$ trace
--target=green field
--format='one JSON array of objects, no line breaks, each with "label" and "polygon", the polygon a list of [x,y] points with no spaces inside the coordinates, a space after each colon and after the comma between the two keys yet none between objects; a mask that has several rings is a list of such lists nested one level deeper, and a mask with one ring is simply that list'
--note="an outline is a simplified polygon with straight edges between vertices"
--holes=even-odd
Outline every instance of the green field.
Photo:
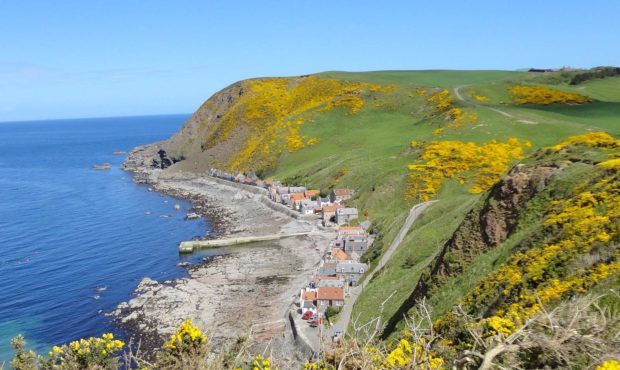
[{"label": "green field", "polygon": [[[361,111],[351,115],[335,110],[316,114],[303,127],[303,135],[319,138],[316,144],[299,151],[282,155],[277,167],[268,175],[325,190],[338,186],[354,188],[359,192],[353,202],[360,210],[367,211],[379,234],[378,252],[394,238],[413,203],[404,199],[407,186],[408,164],[415,162],[418,154],[409,145],[410,141],[456,140],[483,143],[494,139],[500,141],[513,137],[531,141],[533,145],[526,153],[533,153],[536,149],[554,144],[566,137],[591,131],[606,131],[616,136],[620,135],[620,77],[589,81],[574,87],[550,74],[502,71],[380,71],[362,73],[326,72],[319,76],[355,81],[398,85],[398,89],[383,96],[367,99]],[[450,182],[442,187],[436,204],[416,223],[395,255],[364,291],[354,307],[354,318],[364,323],[381,312],[384,320],[392,316],[410,292],[422,271],[452,234],[466,213],[480,196],[469,194],[466,187]],[[441,135],[433,136],[432,131],[446,124],[441,118],[429,117],[427,99],[411,92],[418,87],[423,87],[430,91],[441,88],[449,88],[458,107],[478,116],[478,121],[456,129],[446,129]],[[584,94],[593,99],[591,103],[578,105],[522,106],[511,103],[507,87],[521,83],[545,85],[557,89]],[[431,302],[442,313],[472,285],[492,268],[492,264],[485,264],[469,272]],[[480,103],[472,99],[471,92],[490,98],[488,102]],[[458,88],[465,101],[455,98],[454,88]],[[381,303],[393,293],[392,297],[381,310]]]}]

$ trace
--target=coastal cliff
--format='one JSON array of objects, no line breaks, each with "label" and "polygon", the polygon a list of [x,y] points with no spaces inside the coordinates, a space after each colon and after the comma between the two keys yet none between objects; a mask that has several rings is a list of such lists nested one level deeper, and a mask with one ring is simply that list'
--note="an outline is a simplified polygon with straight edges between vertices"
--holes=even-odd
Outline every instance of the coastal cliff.
[{"label": "coastal cliff", "polygon": [[143,167],[203,173],[214,167],[230,170],[263,172],[275,169],[280,155],[286,153],[292,153],[315,144],[318,139],[301,133],[302,126],[313,119],[316,114],[337,110],[347,114],[354,114],[364,106],[365,100],[393,91],[392,86],[314,76],[263,78],[239,81],[214,94],[186,121],[180,131],[168,140],[137,148],[129,154],[125,167],[130,170]]},{"label": "coastal cliff", "polygon": [[[226,113],[244,93],[244,82],[240,81],[229,86],[216,93],[211,97],[191,115],[176,134],[167,140],[150,144],[133,149],[129,154],[124,164],[124,169],[140,172],[146,169],[166,169],[175,164],[179,163],[179,170],[190,170],[194,172],[206,172],[210,166],[233,154],[235,150],[234,144],[228,143],[222,143],[205,151],[202,142],[202,137],[220,122]],[[234,142],[243,136],[243,132],[237,132],[230,138]],[[182,160],[186,162],[181,165]]]},{"label": "coastal cliff", "polygon": [[[567,301],[581,294],[605,292],[617,285],[617,203],[614,199],[619,141],[601,128],[613,129],[613,122],[601,118],[610,105],[587,97],[589,86],[575,92],[582,104],[567,103],[565,91],[531,84],[541,78],[520,73],[458,72],[458,78],[444,71],[415,72],[331,73],[303,77],[258,79],[237,82],[208,99],[171,139],[134,149],[128,157],[123,168],[136,172],[139,181],[183,189],[189,177],[200,192],[214,186],[203,174],[213,167],[232,172],[252,172],[264,179],[271,177],[292,184],[306,184],[326,194],[339,187],[355,188],[355,196],[346,203],[363,211],[364,218],[372,221],[377,240],[361,259],[373,268],[393,240],[416,201],[437,199],[404,237],[395,253],[377,272],[360,293],[352,312],[358,323],[383,322],[383,340],[399,339],[400,331],[422,301],[432,309],[436,332],[455,345],[445,357],[447,362],[457,361],[453,353],[470,348],[472,341],[463,317],[454,314],[459,307],[487,335],[515,332],[527,319],[539,317],[542,307],[568,307]],[[207,287],[207,277],[240,267],[221,263],[209,273],[191,273],[191,283],[181,282],[171,289],[157,284],[142,292],[155,298],[142,300],[156,307],[144,307],[139,299],[133,305],[154,318],[149,327],[174,327],[156,317],[171,314],[156,308],[175,306],[177,291],[201,282]],[[567,113],[560,121],[548,118],[551,108]],[[599,118],[583,118],[592,111],[599,111]],[[252,282],[240,283],[249,293]],[[181,311],[201,318],[205,313]],[[295,267],[288,264],[278,275]],[[497,321],[508,327],[497,330]],[[232,331],[227,325],[214,327]],[[194,295],[206,294],[192,288]],[[575,89],[561,84],[560,89]]]}]

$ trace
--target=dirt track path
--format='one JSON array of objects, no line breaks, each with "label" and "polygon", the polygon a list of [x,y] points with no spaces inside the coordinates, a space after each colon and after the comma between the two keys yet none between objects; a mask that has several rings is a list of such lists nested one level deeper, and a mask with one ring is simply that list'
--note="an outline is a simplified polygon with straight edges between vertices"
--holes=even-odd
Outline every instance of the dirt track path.
[{"label": "dirt track path", "polygon": [[396,237],[392,242],[387,250],[383,255],[379,263],[371,273],[367,275],[363,282],[352,289],[349,296],[338,317],[338,321],[328,330],[326,330],[326,340],[330,340],[334,333],[338,331],[344,333],[349,325],[351,319],[352,311],[356,301],[363,289],[374,276],[377,272],[381,270],[390,259],[394,253],[399,247],[413,223],[422,213],[426,208],[437,200],[418,204],[411,208],[408,216]]},{"label": "dirt track path", "polygon": [[454,94],[459,101],[476,106],[482,108],[490,110],[509,118],[514,119],[521,123],[528,124],[536,124],[537,122],[532,121],[523,119],[519,119],[513,115],[498,108],[488,106],[476,103],[476,102],[466,100],[461,94],[460,89],[470,85],[465,85],[461,86],[455,87],[453,89]]}]

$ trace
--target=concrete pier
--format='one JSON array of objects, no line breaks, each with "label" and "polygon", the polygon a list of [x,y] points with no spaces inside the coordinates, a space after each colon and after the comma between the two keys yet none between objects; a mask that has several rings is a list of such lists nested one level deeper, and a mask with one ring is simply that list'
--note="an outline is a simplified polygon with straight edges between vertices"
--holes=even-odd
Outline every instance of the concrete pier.
[{"label": "concrete pier", "polygon": [[191,253],[195,250],[199,249],[242,244],[256,242],[275,240],[278,240],[284,238],[299,236],[310,236],[316,234],[323,234],[322,232],[313,231],[309,232],[304,232],[284,234],[281,233],[257,236],[250,236],[230,238],[209,240],[184,241],[179,244],[179,253]]}]

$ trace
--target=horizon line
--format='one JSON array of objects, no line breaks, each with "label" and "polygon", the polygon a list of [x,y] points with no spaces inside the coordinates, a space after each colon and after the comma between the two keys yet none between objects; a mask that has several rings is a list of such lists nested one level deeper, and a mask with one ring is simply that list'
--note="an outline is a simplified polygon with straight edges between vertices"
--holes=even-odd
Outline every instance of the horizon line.
[{"label": "horizon line", "polygon": [[162,114],[141,114],[131,115],[109,116],[85,117],[56,118],[46,119],[34,119],[18,120],[0,121],[0,124],[13,123],[45,122],[46,121],[60,121],[83,120],[111,119],[122,118],[132,118],[145,117],[168,116],[181,116],[185,115],[190,116],[194,113],[164,113]]}]

